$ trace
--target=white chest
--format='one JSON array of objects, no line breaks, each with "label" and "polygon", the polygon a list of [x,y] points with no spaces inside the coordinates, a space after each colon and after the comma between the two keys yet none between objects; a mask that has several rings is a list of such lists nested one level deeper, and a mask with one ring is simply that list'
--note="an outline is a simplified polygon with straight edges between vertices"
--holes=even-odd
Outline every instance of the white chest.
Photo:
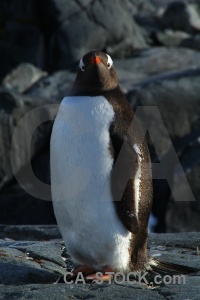
[{"label": "white chest", "polygon": [[53,127],[51,142],[51,174],[52,194],[55,213],[59,227],[69,253],[80,263],[86,263],[98,269],[106,265],[111,265],[114,267],[120,263],[122,269],[126,269],[128,262],[128,251],[130,238],[130,234],[121,223],[117,216],[113,202],[110,187],[110,176],[113,164],[113,160],[109,152],[109,129],[114,117],[114,112],[111,106],[103,96],[96,97],[67,97],[63,100]]}]

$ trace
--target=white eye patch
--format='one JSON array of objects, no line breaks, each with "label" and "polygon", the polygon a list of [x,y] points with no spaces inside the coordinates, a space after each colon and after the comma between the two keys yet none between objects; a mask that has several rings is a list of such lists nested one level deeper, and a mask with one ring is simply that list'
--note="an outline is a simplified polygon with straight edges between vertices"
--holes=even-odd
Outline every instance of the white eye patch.
[{"label": "white eye patch", "polygon": [[81,57],[79,64],[79,68],[83,71],[85,71],[85,66],[83,62],[83,59]]},{"label": "white eye patch", "polygon": [[111,58],[108,54],[106,54],[107,58],[108,56],[107,65],[110,70],[111,66],[112,68],[113,62]]}]

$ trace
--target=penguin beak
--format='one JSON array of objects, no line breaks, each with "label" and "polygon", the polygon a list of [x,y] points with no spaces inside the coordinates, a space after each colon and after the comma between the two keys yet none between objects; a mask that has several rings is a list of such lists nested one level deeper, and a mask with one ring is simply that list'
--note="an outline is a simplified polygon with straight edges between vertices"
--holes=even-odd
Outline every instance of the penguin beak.
[{"label": "penguin beak", "polygon": [[99,64],[101,61],[99,56],[92,56],[90,60],[90,63],[93,64]]}]

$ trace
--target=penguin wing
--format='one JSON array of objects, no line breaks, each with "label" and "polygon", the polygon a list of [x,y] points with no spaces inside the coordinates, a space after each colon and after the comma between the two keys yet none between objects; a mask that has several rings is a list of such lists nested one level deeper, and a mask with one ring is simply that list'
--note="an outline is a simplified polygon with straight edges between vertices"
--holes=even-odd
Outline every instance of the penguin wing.
[{"label": "penguin wing", "polygon": [[131,232],[135,234],[137,233],[139,228],[138,223],[138,204],[139,190],[139,184],[138,171],[140,160],[139,154],[135,151],[134,146],[134,125],[132,130],[128,130],[128,126],[124,126],[124,122],[123,125],[120,117],[118,121],[113,123],[110,129],[110,140],[111,145],[110,149],[114,159],[114,163],[111,178],[111,187],[113,198],[114,204],[118,215],[124,226]]}]

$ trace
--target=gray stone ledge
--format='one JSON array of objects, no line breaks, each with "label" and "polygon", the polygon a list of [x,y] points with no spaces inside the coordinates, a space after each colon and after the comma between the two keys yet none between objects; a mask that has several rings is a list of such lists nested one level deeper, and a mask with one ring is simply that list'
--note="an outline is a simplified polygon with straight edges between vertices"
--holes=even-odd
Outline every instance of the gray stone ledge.
[{"label": "gray stone ledge", "polygon": [[[68,266],[72,263],[66,251],[63,251],[63,244],[57,226],[24,226],[1,226],[0,255],[0,299],[74,299],[136,299],[181,300],[183,299],[198,300],[200,293],[200,271],[186,277],[186,284],[173,284],[149,285],[127,282],[119,284],[115,282],[111,284],[105,283],[100,285],[95,283],[91,284],[69,284],[64,283],[63,276],[66,270],[66,261]],[[200,270],[200,259],[198,247],[200,246],[200,233],[196,232],[186,233],[149,234],[148,247],[150,254],[161,260],[197,268]]]}]

